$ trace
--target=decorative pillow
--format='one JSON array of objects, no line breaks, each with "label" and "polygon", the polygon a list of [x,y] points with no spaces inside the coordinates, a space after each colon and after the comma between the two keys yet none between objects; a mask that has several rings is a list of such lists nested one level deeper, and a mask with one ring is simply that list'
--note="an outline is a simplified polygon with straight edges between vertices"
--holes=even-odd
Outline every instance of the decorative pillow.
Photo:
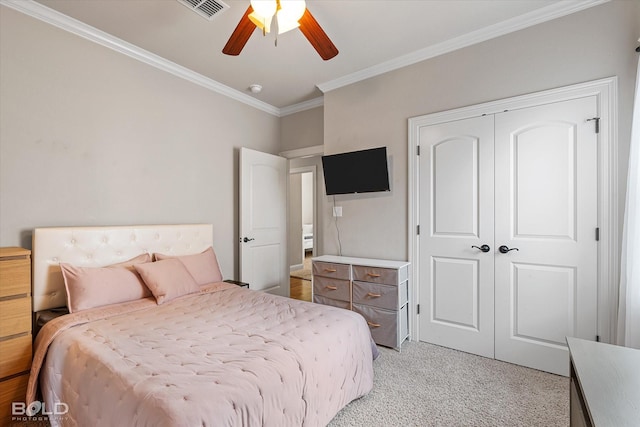
[{"label": "decorative pillow", "polygon": [[143,254],[130,260],[105,267],[80,267],[65,263],[60,264],[67,294],[67,305],[70,313],[111,304],[120,303],[145,298],[151,295],[150,291],[145,285],[133,267],[135,264],[150,263],[151,258],[149,254]]},{"label": "decorative pillow", "polygon": [[179,256],[172,256],[155,253],[153,258],[157,261],[169,259],[177,259],[181,261],[199,286],[222,281],[222,277],[216,255],[212,247],[210,247],[199,254]]},{"label": "decorative pillow", "polygon": [[141,264],[134,265],[135,268],[155,297],[158,304],[162,304],[180,296],[200,291],[199,286],[181,261],[177,259],[167,259],[151,263]]}]

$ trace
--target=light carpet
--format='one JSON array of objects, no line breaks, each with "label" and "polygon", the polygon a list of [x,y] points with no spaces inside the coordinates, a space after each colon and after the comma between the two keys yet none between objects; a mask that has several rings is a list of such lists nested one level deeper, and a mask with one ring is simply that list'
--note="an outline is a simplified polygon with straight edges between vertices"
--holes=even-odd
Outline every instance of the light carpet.
[{"label": "light carpet", "polygon": [[559,376],[503,362],[420,342],[404,342],[401,353],[380,346],[380,356],[374,363],[374,388],[369,394],[351,403],[335,416],[329,426],[333,427],[350,426],[510,426],[569,426],[569,378]]}]

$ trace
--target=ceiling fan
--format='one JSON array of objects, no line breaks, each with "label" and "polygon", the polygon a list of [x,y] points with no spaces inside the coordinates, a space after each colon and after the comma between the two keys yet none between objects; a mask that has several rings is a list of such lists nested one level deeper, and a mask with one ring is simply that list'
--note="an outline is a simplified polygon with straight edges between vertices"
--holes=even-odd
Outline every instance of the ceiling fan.
[{"label": "ceiling fan", "polygon": [[232,34],[222,51],[224,54],[238,56],[257,27],[262,29],[264,35],[272,30],[272,20],[277,24],[278,35],[298,27],[301,31],[322,58],[324,60],[328,60],[338,55],[338,50],[306,7],[305,0],[251,0],[251,3]]}]

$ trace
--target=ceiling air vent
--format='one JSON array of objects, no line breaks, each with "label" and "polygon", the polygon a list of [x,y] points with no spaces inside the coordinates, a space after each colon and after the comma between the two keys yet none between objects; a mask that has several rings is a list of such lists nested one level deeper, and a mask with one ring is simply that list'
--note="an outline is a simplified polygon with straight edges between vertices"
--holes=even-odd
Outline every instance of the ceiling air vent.
[{"label": "ceiling air vent", "polygon": [[215,0],[176,0],[180,3],[184,5],[206,19],[211,20],[216,17],[229,8],[229,6],[221,1]]}]

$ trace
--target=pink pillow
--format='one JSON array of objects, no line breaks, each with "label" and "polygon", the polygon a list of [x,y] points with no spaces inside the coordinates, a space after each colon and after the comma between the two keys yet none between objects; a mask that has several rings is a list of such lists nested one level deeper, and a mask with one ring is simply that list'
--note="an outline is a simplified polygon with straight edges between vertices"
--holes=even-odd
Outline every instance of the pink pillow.
[{"label": "pink pillow", "polygon": [[151,259],[150,254],[143,254],[130,260],[105,267],[79,267],[66,263],[60,263],[67,293],[67,305],[70,313],[111,304],[120,303],[145,298],[151,295],[150,291],[145,285],[133,267],[133,265],[146,262],[150,263]]},{"label": "pink pillow", "polygon": [[162,304],[180,296],[200,291],[199,287],[185,266],[177,259],[167,259],[165,260],[143,264],[138,264],[134,266],[135,268],[155,297],[158,304]]},{"label": "pink pillow", "polygon": [[181,261],[199,286],[222,281],[222,277],[216,255],[212,247],[210,247],[199,254],[179,256],[172,256],[155,253],[153,258],[157,261],[176,258]]}]

